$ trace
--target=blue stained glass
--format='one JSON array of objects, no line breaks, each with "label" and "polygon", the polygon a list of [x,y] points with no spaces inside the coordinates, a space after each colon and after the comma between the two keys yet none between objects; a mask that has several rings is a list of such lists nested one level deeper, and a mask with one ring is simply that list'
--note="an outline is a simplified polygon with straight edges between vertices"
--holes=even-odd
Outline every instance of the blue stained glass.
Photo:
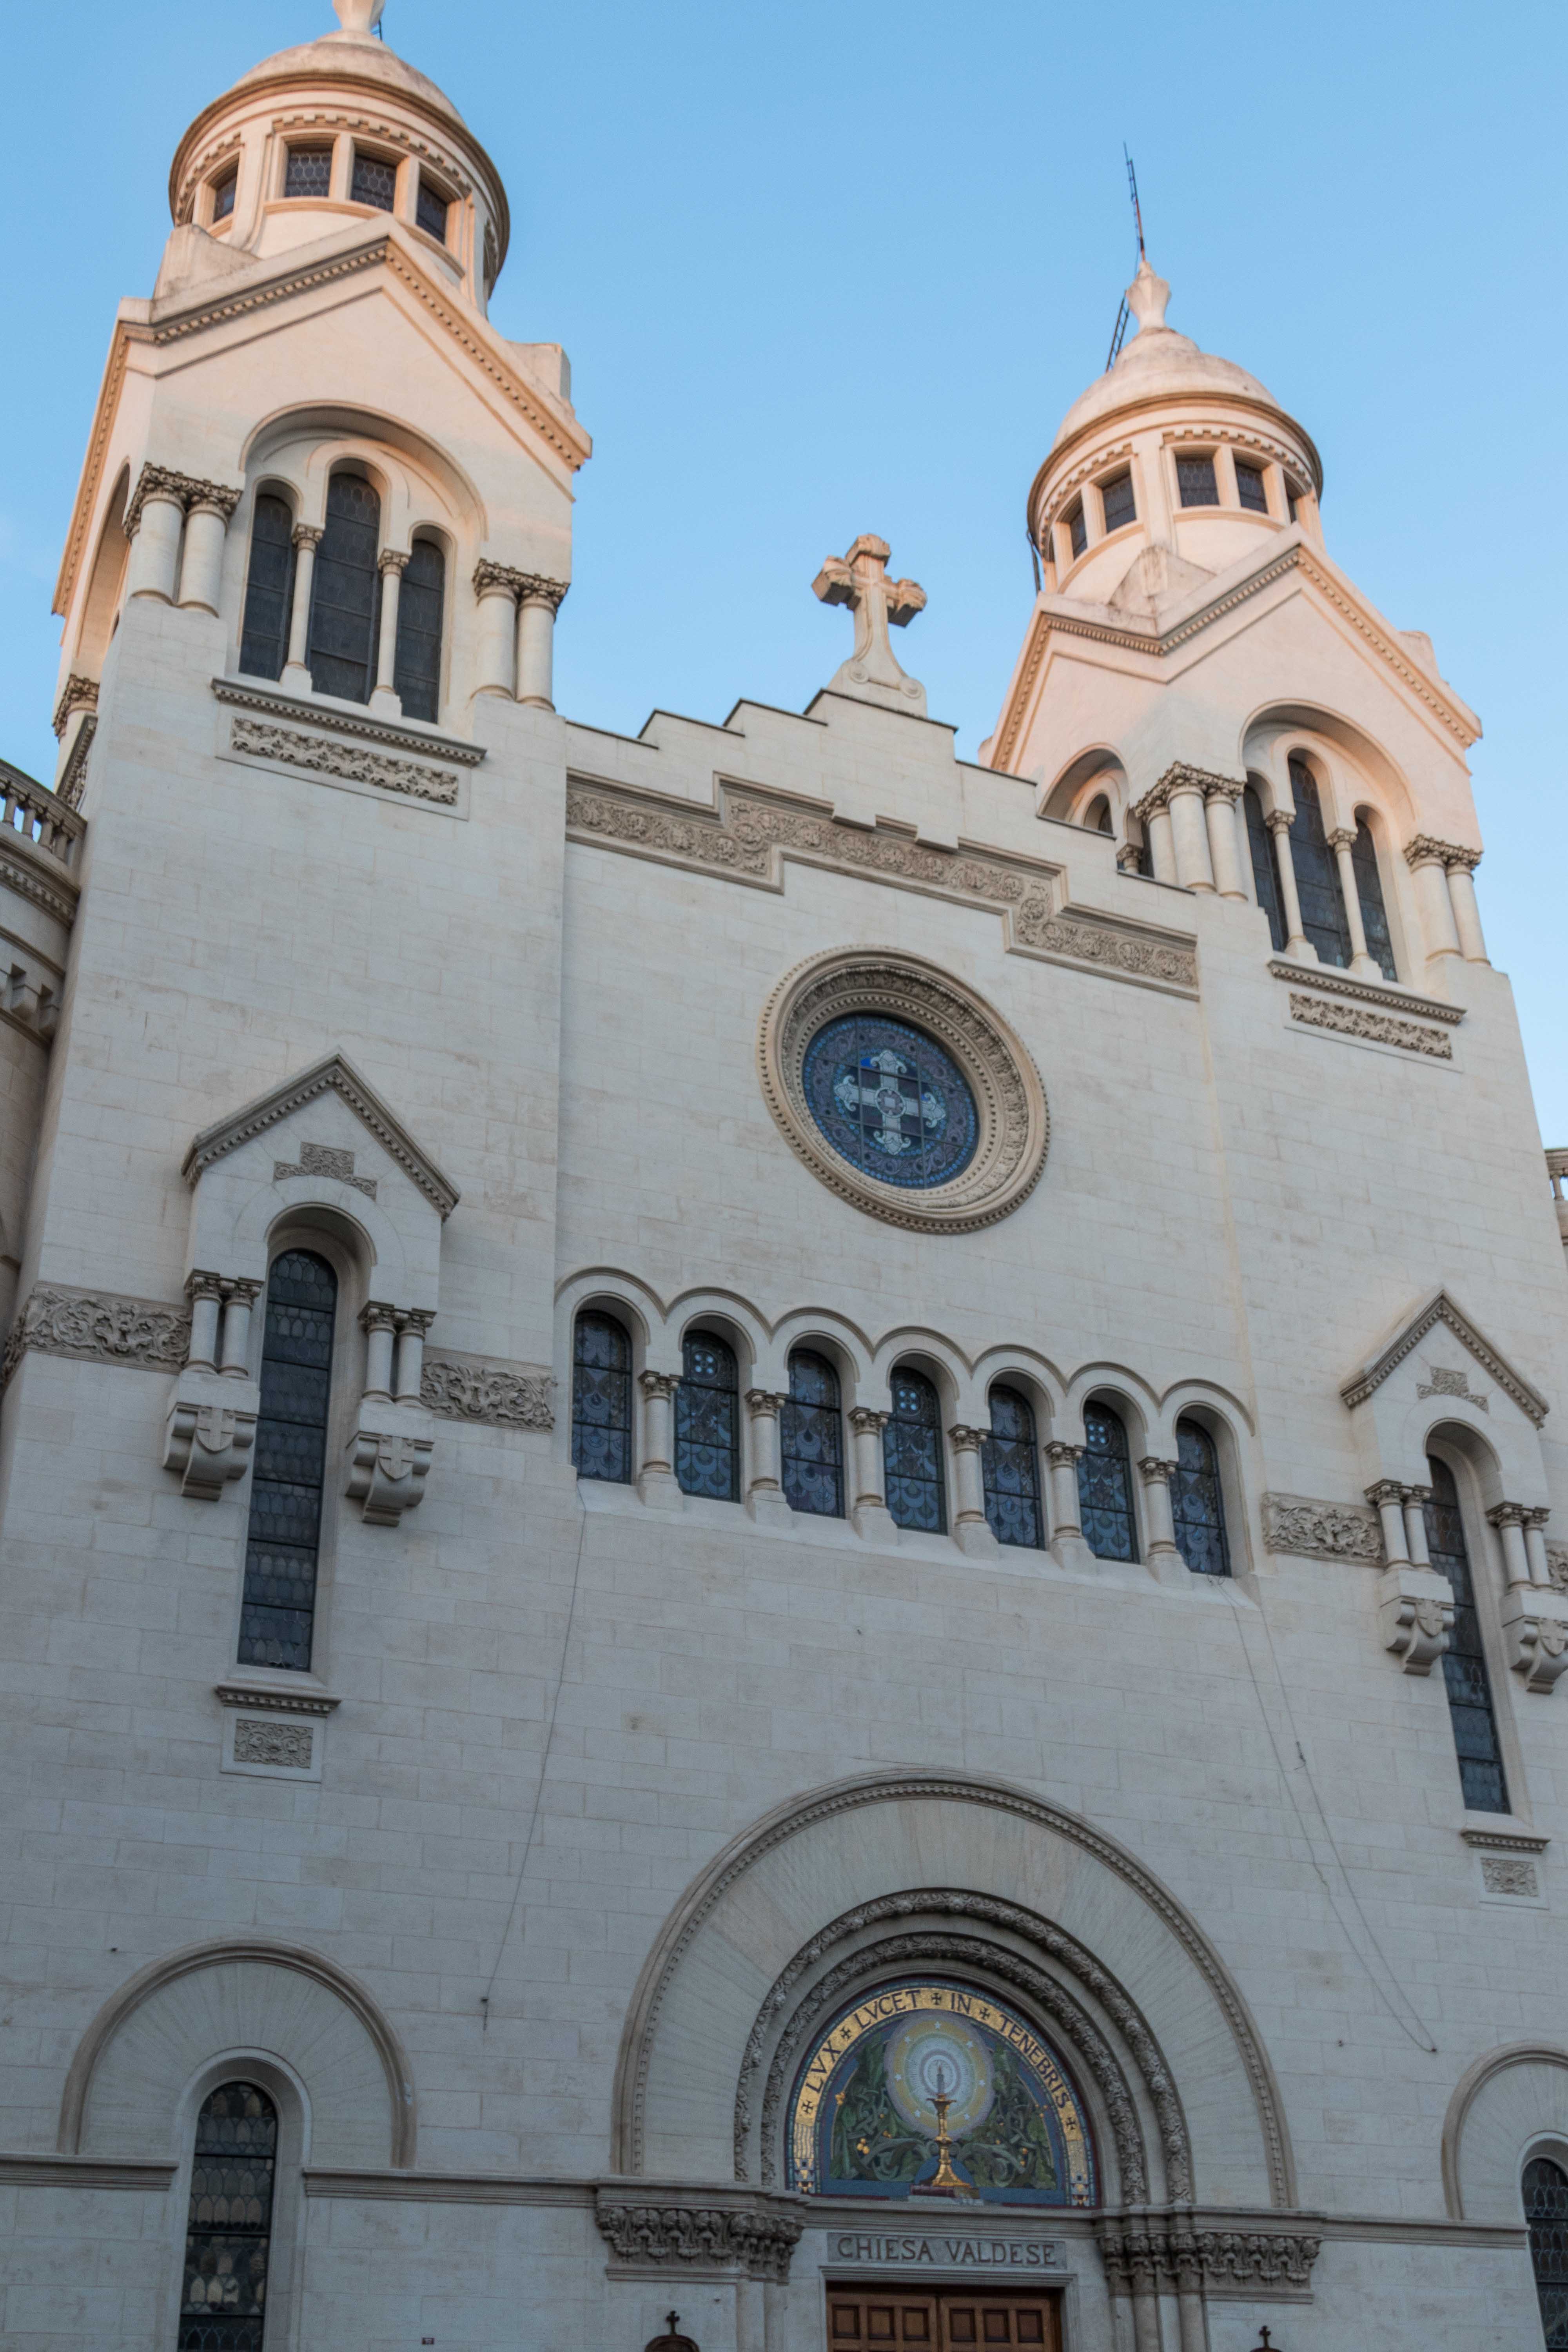
[{"label": "blue stained glass", "polygon": [[847,1014],[826,1024],[812,1040],[804,1058],[803,1087],[814,1120],[837,1152],[864,1173],[897,1186],[928,1190],[956,1178],[973,1158],[979,1140],[979,1119],[972,1092],[954,1061],[933,1039],[908,1024],[877,1014]]}]

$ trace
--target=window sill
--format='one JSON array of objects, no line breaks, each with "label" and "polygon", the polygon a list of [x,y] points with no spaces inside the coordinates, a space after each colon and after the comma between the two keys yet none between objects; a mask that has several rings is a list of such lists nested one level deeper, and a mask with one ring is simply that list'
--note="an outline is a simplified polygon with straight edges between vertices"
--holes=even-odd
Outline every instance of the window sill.
[{"label": "window sill", "polygon": [[225,1707],[276,1714],[325,1717],[340,1706],[341,1698],[311,1674],[239,1668],[215,1686],[215,1694]]},{"label": "window sill", "polygon": [[1551,1842],[1550,1833],[1539,1831],[1511,1815],[1466,1812],[1458,1834],[1469,1846],[1483,1850],[1533,1854],[1542,1853]]}]

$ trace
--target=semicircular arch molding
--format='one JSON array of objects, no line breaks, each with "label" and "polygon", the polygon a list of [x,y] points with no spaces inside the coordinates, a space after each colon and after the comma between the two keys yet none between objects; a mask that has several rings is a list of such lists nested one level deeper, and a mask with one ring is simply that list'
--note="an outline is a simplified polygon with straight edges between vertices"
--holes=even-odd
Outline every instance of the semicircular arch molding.
[{"label": "semicircular arch molding", "polygon": [[310,1948],[235,1937],[187,1948],[151,1963],[131,1978],[104,2003],[77,2046],[62,2096],[57,2144],[63,2153],[129,2156],[173,2154],[181,2100],[191,2078],[216,2053],[241,2048],[270,2053],[300,2076],[310,2100],[313,2161],[333,2165],[407,2168],[414,2163],[416,2141],[416,2094],[402,2042],[379,2005],[353,1978]]},{"label": "semicircular arch molding", "polygon": [[1130,1852],[1076,1814],[1012,1785],[964,1774],[896,1770],[856,1777],[787,1801],[734,1839],[691,1885],[667,1921],[644,1967],[623,2031],[614,2093],[611,2165],[619,2173],[664,2178],[719,2178],[734,2167],[736,2100],[753,2032],[774,1987],[799,1953],[839,1918],[903,1890],[938,1885],[1037,1917],[1080,1949],[1143,2022],[1185,2119],[1194,2196],[1204,2200],[1289,2208],[1295,2201],[1294,2165],[1278,2084],[1244,1999],[1225,1964],[1182,1906]]},{"label": "semicircular arch molding", "polygon": [[1521,2218],[1521,2176],[1524,2164],[1541,2142],[1568,2143],[1568,2048],[1551,2043],[1521,2042],[1493,2050],[1476,2061],[1461,2078],[1450,2100],[1443,2128],[1441,2152],[1445,2200],[1453,2220],[1519,2222]]}]

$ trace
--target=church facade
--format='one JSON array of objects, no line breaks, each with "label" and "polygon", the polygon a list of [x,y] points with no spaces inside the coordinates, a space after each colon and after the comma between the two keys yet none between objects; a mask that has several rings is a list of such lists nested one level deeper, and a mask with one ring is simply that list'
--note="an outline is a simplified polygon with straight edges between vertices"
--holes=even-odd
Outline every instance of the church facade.
[{"label": "church facade", "polygon": [[374,36],[375,0],[339,0],[340,29],[247,72],[180,142],[158,283],[119,311],[60,572],[59,768],[50,788],[5,768],[0,1471],[5,1981],[0,2042],[0,2327],[17,2352],[1371,2352],[1568,2346],[1568,2027],[1560,1932],[1568,1800],[1568,1288],[1517,1024],[1478,911],[1470,712],[1420,632],[1394,627],[1333,560],[1311,438],[1259,382],[1177,332],[1147,261],[1129,291],[1138,331],[1065,418],[1026,499],[1040,580],[994,732],[969,762],[897,652],[926,599],[870,533],[819,570],[845,660],[801,715],[741,699],[721,725],[658,713],[630,740],[556,711],[551,666],[587,439],[558,346],[508,342],[486,316],[510,234],[500,179],[451,101]]}]

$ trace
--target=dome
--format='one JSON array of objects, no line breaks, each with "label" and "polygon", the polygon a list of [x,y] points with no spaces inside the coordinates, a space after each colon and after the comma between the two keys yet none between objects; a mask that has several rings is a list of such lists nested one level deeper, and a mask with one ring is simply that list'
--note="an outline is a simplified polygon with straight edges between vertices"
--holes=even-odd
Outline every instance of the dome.
[{"label": "dome", "polygon": [[1191,339],[1166,326],[1164,317],[1171,289],[1143,257],[1126,299],[1139,329],[1112,366],[1079,396],[1062,421],[1052,446],[1055,452],[1086,428],[1124,407],[1150,399],[1226,394],[1278,410],[1279,404],[1265,386],[1234,362],[1203,352]]},{"label": "dome", "polygon": [[439,87],[369,33],[346,28],[273,54],[239,77],[228,97],[269,81],[316,78],[341,81],[346,79],[374,84],[420,104],[461,127],[463,116]]}]

